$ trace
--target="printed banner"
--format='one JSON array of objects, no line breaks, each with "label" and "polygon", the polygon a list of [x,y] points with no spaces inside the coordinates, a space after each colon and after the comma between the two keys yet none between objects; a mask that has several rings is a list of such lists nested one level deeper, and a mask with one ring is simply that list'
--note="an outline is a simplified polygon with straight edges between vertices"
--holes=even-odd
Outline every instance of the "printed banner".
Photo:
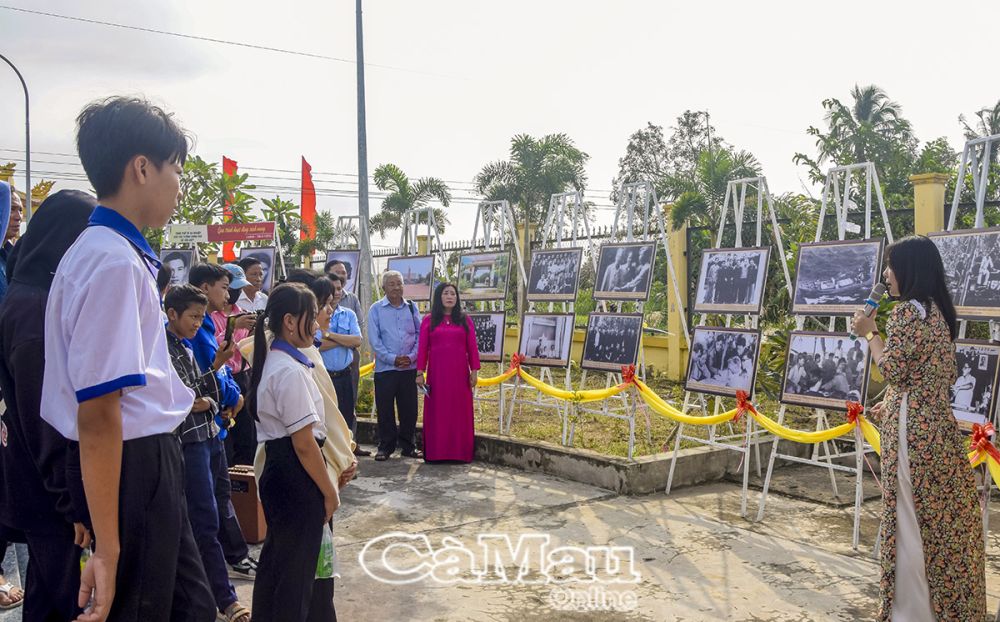
[{"label": "printed banner", "polygon": [[207,225],[185,224],[169,224],[169,238],[172,244],[192,244],[209,242]]},{"label": "printed banner", "polygon": [[228,242],[254,240],[274,240],[275,222],[253,222],[251,223],[232,223],[211,225],[207,225],[208,242]]}]

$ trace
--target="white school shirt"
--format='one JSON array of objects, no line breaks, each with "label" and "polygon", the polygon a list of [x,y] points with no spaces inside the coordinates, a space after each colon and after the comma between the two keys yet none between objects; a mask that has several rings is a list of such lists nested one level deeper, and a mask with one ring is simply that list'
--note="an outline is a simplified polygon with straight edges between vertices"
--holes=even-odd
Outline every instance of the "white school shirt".
[{"label": "white school shirt", "polygon": [[258,291],[253,301],[251,301],[245,292],[241,290],[241,293],[236,303],[236,306],[245,312],[256,312],[265,310],[268,296],[261,291]]},{"label": "white school shirt", "polygon": [[186,417],[194,401],[194,392],[184,385],[171,363],[164,326],[166,318],[161,309],[153,270],[158,262],[142,236],[134,226],[117,212],[98,206],[91,218],[91,224],[64,255],[54,276],[47,303],[45,318],[45,365],[41,403],[41,417],[68,439],[79,440],[78,403],[120,390],[123,441],[174,431]]},{"label": "white school shirt", "polygon": [[286,343],[287,349],[273,344],[267,354],[257,392],[257,439],[260,443],[287,437],[307,426],[313,426],[313,434],[318,439],[326,439],[324,405],[321,393],[311,375],[312,362],[303,354]]}]

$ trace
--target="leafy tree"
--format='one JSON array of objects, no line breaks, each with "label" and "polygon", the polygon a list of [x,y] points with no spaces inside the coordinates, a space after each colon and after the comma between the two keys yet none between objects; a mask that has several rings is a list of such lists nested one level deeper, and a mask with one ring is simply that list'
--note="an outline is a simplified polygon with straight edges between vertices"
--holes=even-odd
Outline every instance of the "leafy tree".
[{"label": "leafy tree", "polygon": [[317,212],[315,226],[315,230],[312,239],[300,240],[296,243],[293,249],[294,256],[299,257],[311,257],[316,251],[324,251],[332,246],[331,244],[335,236],[335,226],[332,214],[327,211]]},{"label": "leafy tree", "polygon": [[[964,115],[959,115],[959,120],[963,127],[964,133],[967,140],[1000,134],[1000,100],[992,107],[985,107],[974,113],[976,120],[975,125],[970,125]],[[990,154],[990,171],[986,199],[994,199],[1000,197],[1000,156],[1000,151],[995,144]],[[971,202],[975,200],[975,195],[973,187],[971,172],[967,172],[963,192],[962,201]]]},{"label": "leafy tree", "polygon": [[619,171],[612,181],[612,191],[610,198],[613,203],[617,204],[619,200],[619,190],[624,184],[648,181],[656,188],[658,197],[666,190],[665,181],[672,170],[669,150],[664,136],[662,127],[648,122],[646,127],[638,130],[630,136],[624,156],[618,160]]},{"label": "leafy tree", "polygon": [[826,173],[820,166],[826,164],[845,165],[869,161],[875,163],[888,203],[895,204],[907,201],[906,195],[909,191],[908,178],[913,169],[918,142],[913,134],[910,122],[903,118],[901,108],[880,87],[873,85],[862,87],[856,85],[851,92],[852,101],[850,107],[834,97],[823,101],[825,130],[810,126],[807,133],[816,138],[817,155],[815,159],[797,152],[792,160],[807,167],[810,179],[815,183],[823,183]]},{"label": "leafy tree", "polygon": [[296,256],[295,249],[299,241],[301,222],[299,210],[299,206],[294,202],[281,199],[279,195],[272,199],[263,199],[263,215],[265,220],[275,222],[280,249],[283,257],[288,258]]},{"label": "leafy tree", "polygon": [[[380,190],[390,192],[382,202],[380,212],[372,217],[370,223],[372,231],[382,235],[391,230],[401,228],[403,215],[410,209],[426,207],[432,199],[436,199],[445,207],[449,207],[451,200],[450,188],[441,179],[433,177],[422,178],[413,183],[399,167],[390,162],[379,166],[374,173],[374,184]],[[449,222],[443,209],[435,207],[434,212],[439,232],[443,232]]]},{"label": "leafy tree", "polygon": [[[679,228],[685,222],[698,226],[716,226],[720,220],[727,186],[730,180],[758,176],[762,168],[753,154],[744,150],[734,151],[724,147],[711,151],[703,151],[700,156],[694,179],[688,181],[681,178],[676,179],[676,187],[683,190],[671,207],[671,223],[674,228]],[[749,204],[757,199],[748,194],[747,200]]]}]

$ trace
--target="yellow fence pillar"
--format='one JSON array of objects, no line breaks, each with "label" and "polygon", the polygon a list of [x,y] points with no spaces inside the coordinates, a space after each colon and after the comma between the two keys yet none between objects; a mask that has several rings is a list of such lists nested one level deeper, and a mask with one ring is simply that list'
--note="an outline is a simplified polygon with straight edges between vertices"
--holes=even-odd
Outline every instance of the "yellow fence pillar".
[{"label": "yellow fence pillar", "polygon": [[686,245],[687,224],[685,223],[678,229],[668,231],[668,249],[680,291],[681,306],[679,306],[674,290],[674,286],[668,273],[667,277],[666,292],[668,303],[667,329],[670,334],[668,338],[667,364],[666,371],[669,379],[676,380],[683,380],[686,374],[687,354],[687,342],[680,316],[686,312],[688,302],[687,289],[687,268]]},{"label": "yellow fence pillar", "polygon": [[941,173],[928,173],[909,176],[909,179],[913,186],[914,192],[914,234],[922,235],[943,230],[945,226],[944,219],[945,189],[951,176]]},{"label": "yellow fence pillar", "polygon": [[429,254],[429,235],[417,235],[417,255],[425,255]]}]

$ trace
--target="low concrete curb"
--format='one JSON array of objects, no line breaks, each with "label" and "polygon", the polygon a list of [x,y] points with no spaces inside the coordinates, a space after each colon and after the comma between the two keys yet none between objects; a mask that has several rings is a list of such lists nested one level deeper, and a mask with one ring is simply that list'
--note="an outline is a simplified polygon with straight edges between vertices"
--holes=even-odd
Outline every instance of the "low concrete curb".
[{"label": "low concrete curb", "polygon": [[[617,457],[611,457],[588,450],[562,446],[554,443],[477,433],[475,455],[477,460],[499,465],[543,473],[628,495],[641,495],[664,490],[669,472],[671,453],[664,453],[639,457],[632,461]],[[720,480],[737,472],[742,457],[739,452],[706,446],[680,450],[674,475],[673,487],[677,488]],[[361,443],[375,444],[376,422],[369,419],[358,419],[357,435]],[[811,451],[811,446],[781,440],[779,447],[780,453],[807,458]],[[772,441],[759,441],[762,464],[761,470],[766,472]],[[417,434],[419,440],[423,430],[418,425]],[[751,469],[756,467],[755,461],[751,461]]]}]

